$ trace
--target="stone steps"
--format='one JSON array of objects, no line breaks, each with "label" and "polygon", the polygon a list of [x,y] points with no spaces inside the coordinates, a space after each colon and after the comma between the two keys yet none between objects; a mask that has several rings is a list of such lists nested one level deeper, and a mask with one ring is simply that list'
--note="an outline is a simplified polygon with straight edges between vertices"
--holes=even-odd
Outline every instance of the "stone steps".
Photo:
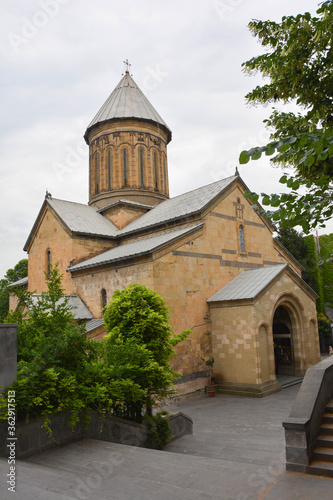
[{"label": "stone steps", "polygon": [[288,388],[302,383],[303,379],[303,377],[292,376],[284,375],[277,375],[277,380],[279,383],[282,389]]},{"label": "stone steps", "polygon": [[316,443],[318,447],[333,448],[333,436],[328,434],[320,434],[317,439]]},{"label": "stone steps", "polygon": [[307,468],[307,473],[309,474],[333,478],[333,464],[332,462],[322,461],[318,461],[314,460]]},{"label": "stone steps", "polygon": [[313,459],[310,465],[308,466],[307,471],[310,474],[328,477],[333,477],[333,399],[326,407],[326,412],[323,417],[323,419],[316,442],[316,446],[313,453]]}]

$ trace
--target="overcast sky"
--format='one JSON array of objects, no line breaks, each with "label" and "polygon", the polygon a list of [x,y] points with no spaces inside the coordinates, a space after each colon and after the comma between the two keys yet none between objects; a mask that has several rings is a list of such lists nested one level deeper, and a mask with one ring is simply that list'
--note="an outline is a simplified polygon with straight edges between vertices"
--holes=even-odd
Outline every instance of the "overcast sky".
[{"label": "overcast sky", "polygon": [[[88,147],[82,138],[88,124],[121,79],[126,57],[130,61],[133,78],[171,129],[174,137],[168,148],[170,195],[174,196],[233,174],[241,151],[257,145],[263,145],[269,136],[262,122],[270,113],[269,108],[246,106],[244,95],[260,82],[259,76],[249,78],[241,72],[241,63],[264,51],[248,30],[247,25],[251,18],[280,21],[282,16],[308,11],[314,14],[319,2],[311,0],[169,0],[120,0],[8,0],[1,5],[0,46],[2,66],[0,167],[1,171],[0,206],[0,245],[1,251],[0,278],[25,255],[23,247],[42,204],[47,190],[56,198],[84,203],[88,202]],[[271,192],[281,191],[278,181],[282,171],[273,167],[265,159],[239,167],[241,176],[251,190]],[[333,232],[333,225],[328,225],[326,232]]]}]

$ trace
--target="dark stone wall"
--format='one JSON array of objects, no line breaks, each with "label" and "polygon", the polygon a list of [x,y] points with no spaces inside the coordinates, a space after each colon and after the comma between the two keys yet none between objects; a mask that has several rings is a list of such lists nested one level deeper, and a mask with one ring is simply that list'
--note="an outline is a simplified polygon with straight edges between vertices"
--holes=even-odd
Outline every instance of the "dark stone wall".
[{"label": "dark stone wall", "polygon": [[[69,414],[65,413],[52,416],[50,425],[52,432],[51,438],[42,426],[44,419],[40,418],[31,419],[29,423],[19,422],[16,425],[16,458],[23,458],[47,449],[62,445],[85,438],[96,439],[135,446],[149,448],[154,448],[148,428],[144,425],[115,417],[109,417],[101,418],[97,412],[91,412],[91,421],[86,425],[83,418],[75,426],[71,427],[68,425],[69,419]],[[176,439],[185,434],[192,434],[192,421],[189,417],[182,413],[169,416],[172,433],[172,440]],[[0,421],[0,456],[8,457],[7,439],[8,422]]]},{"label": "dark stone wall", "polygon": [[283,425],[285,429],[286,449],[286,464],[287,470],[292,470],[302,472],[307,472],[307,467],[311,462],[317,436],[322,420],[326,405],[330,402],[333,397],[333,357],[332,355],[319,363],[308,369],[306,373],[289,418],[284,421]]},{"label": "dark stone wall", "polygon": [[0,324],[0,394],[4,387],[9,385],[16,380],[17,376],[17,324]]}]

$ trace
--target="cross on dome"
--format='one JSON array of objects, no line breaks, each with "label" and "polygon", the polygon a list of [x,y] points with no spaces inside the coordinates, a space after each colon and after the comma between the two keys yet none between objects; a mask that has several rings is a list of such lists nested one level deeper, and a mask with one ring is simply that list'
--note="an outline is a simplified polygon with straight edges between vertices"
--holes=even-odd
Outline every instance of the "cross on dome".
[{"label": "cross on dome", "polygon": [[125,72],[127,74],[129,74],[129,68],[131,65],[128,60],[127,58],[125,61],[122,62],[127,66],[127,68]]}]

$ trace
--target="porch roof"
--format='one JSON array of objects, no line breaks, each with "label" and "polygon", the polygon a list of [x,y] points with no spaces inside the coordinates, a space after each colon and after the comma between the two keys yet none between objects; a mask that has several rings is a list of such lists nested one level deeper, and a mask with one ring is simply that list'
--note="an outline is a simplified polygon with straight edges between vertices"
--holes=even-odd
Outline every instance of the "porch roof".
[{"label": "porch roof", "polygon": [[213,296],[206,301],[208,302],[217,302],[235,300],[253,299],[273,281],[282,271],[288,267],[288,264],[280,264],[272,266],[264,267],[246,270],[242,272]]}]

